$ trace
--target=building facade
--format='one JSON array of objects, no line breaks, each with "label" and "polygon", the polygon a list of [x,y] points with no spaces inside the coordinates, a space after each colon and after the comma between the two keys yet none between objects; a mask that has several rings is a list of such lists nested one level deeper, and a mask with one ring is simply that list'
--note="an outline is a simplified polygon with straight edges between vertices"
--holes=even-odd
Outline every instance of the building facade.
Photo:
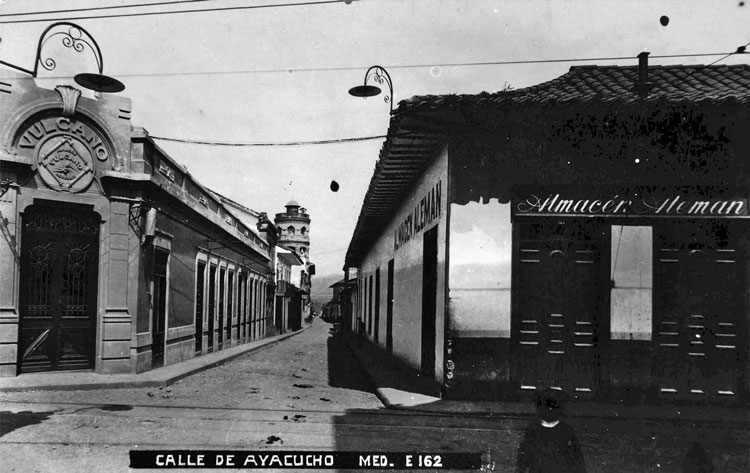
[{"label": "building facade", "polygon": [[[305,319],[310,318],[311,306],[311,295],[312,277],[315,273],[315,266],[310,260],[310,231],[311,219],[306,209],[301,207],[296,201],[292,200],[286,204],[286,212],[276,214],[274,220],[277,230],[278,244],[286,249],[291,251],[300,257],[303,265],[292,264],[292,286],[297,289],[294,297],[301,299],[301,317]],[[294,306],[296,311],[297,302]]]},{"label": "building facade", "polygon": [[130,124],[131,100],[111,95],[90,97],[74,87],[63,85],[52,90],[39,87],[31,77],[4,70],[7,77],[0,85],[0,168],[2,183],[0,206],[3,240],[0,246],[0,376],[13,376],[35,371],[90,370],[101,373],[138,373],[265,337],[273,320],[275,226],[266,219],[251,226],[240,221],[231,210],[153,142],[145,131]]},{"label": "building facade", "polygon": [[346,331],[352,331],[351,323],[352,319],[353,295],[357,290],[357,280],[353,278],[348,280],[342,279],[329,286],[332,290],[332,298],[323,308],[322,318],[326,321],[343,324],[342,329]]},{"label": "building facade", "polygon": [[301,289],[304,272],[304,262],[296,252],[281,246],[277,246],[275,264],[276,270],[275,317],[274,325],[278,333],[284,333],[291,330],[297,330],[301,328],[306,299],[304,298],[309,292],[305,292]]},{"label": "building facade", "polygon": [[748,283],[750,236],[748,232],[748,175],[744,168],[750,151],[750,66],[648,66],[646,54],[638,67],[574,67],[562,77],[530,88],[491,94],[412,98],[398,106],[348,250],[345,269],[357,269],[358,303],[352,321],[369,339],[442,385],[446,397],[511,398],[546,386],[564,389],[577,397],[640,401],[742,403],[750,390]]}]

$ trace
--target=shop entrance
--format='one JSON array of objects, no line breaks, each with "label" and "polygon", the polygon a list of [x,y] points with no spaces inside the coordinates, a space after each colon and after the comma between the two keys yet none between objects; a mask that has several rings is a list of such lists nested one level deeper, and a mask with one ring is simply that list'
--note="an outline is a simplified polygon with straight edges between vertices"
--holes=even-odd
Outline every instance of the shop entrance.
[{"label": "shop entrance", "polygon": [[23,215],[21,262],[20,317],[18,369],[20,373],[42,371],[92,369],[94,365],[96,330],[99,228],[101,219],[98,214],[83,207],[68,207],[48,205],[33,205],[27,209]]},{"label": "shop entrance", "polygon": [[423,239],[423,263],[422,304],[421,343],[421,373],[429,379],[433,378],[435,373],[436,328],[437,280],[437,265],[438,251],[437,226],[425,232]]},{"label": "shop entrance", "polygon": [[514,248],[514,276],[512,290],[513,312],[511,332],[513,351],[513,380],[527,391],[543,387],[561,388],[571,393],[596,393],[599,379],[600,334],[608,332],[601,326],[602,309],[607,307],[607,269],[609,265],[609,227],[592,220],[579,222],[542,224],[522,223],[516,225],[516,244]]},{"label": "shop entrance", "polygon": [[674,396],[680,398],[715,398],[736,399],[740,386],[747,329],[743,327],[747,312],[747,279],[745,250],[738,244],[742,224],[710,221],[699,221],[691,224],[655,227],[654,298],[654,347],[656,352],[653,379],[662,396]]}]

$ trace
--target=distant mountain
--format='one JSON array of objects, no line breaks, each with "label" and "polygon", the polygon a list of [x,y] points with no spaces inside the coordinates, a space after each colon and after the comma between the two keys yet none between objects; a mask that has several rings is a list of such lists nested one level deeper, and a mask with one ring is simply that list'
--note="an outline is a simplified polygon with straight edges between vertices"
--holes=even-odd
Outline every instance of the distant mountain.
[{"label": "distant mountain", "polygon": [[343,270],[340,274],[316,275],[312,277],[312,282],[311,297],[315,306],[321,306],[330,301],[333,295],[333,289],[329,287],[336,282],[344,278]]},{"label": "distant mountain", "polygon": [[456,266],[450,269],[450,279],[451,289],[491,289],[510,288],[511,278],[511,264],[509,261],[492,264],[468,264]]}]

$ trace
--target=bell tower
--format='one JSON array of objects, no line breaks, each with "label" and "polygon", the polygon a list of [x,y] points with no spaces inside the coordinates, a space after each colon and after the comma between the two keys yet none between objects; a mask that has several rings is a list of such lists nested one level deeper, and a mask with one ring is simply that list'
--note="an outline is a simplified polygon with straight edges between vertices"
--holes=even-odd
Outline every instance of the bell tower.
[{"label": "bell tower", "polygon": [[310,224],[311,220],[305,208],[302,208],[296,201],[292,200],[286,204],[286,212],[276,214],[274,222],[278,230],[278,244],[288,248],[296,252],[305,262],[309,262],[310,234]]}]

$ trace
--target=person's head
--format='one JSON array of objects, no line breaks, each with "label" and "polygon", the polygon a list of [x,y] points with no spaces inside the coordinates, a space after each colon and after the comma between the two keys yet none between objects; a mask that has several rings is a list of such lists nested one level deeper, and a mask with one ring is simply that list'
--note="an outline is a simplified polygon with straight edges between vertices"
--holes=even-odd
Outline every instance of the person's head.
[{"label": "person's head", "polygon": [[541,419],[547,422],[553,422],[561,418],[565,402],[565,394],[560,390],[546,388],[537,393],[535,401],[537,413]]}]

